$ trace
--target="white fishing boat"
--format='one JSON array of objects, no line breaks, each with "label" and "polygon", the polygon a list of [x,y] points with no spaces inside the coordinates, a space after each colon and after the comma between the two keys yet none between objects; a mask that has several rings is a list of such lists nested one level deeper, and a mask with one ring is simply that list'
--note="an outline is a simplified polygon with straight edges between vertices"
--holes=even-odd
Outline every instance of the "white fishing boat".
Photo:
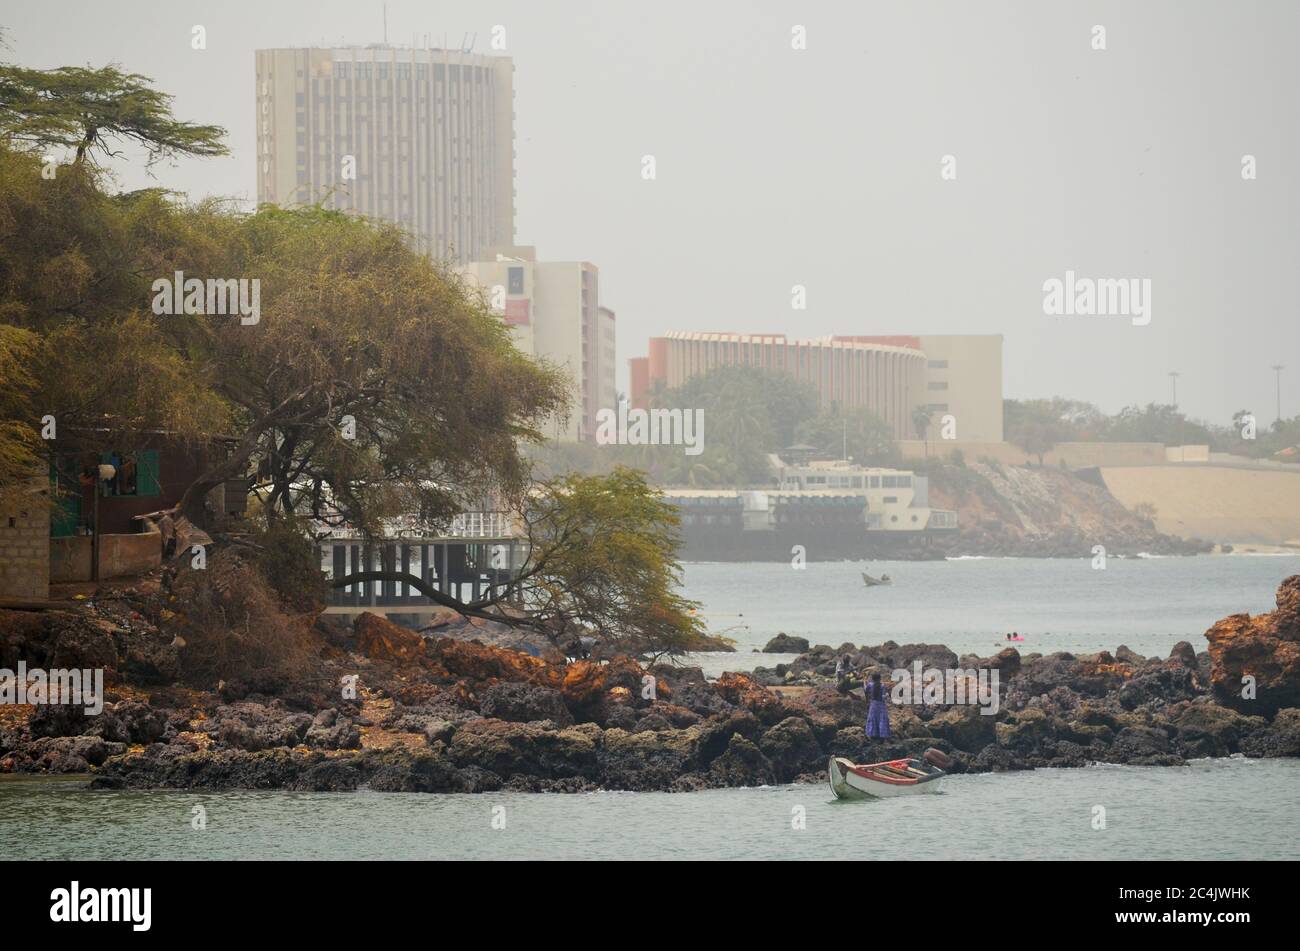
[{"label": "white fishing boat", "polygon": [[870,764],[855,764],[843,757],[831,757],[828,766],[828,778],[832,792],[839,799],[888,798],[926,793],[938,792],[946,773],[939,763],[950,764],[949,758],[939,750],[931,748],[925,751],[922,758],[905,758]]}]

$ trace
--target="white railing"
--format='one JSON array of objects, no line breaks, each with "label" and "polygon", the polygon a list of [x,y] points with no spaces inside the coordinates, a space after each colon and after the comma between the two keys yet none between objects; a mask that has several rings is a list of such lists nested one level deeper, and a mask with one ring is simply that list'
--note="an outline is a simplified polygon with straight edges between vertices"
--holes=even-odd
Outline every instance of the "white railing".
[{"label": "white railing", "polygon": [[461,513],[453,518],[446,533],[446,537],[461,538],[491,538],[512,536],[513,524],[508,512],[488,512],[480,511]]}]

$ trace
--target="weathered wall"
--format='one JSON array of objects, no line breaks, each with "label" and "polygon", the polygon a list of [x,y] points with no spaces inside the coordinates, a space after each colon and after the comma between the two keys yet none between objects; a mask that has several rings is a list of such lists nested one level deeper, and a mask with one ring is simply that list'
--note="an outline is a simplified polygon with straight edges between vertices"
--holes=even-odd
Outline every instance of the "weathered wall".
[{"label": "weathered wall", "polygon": [[92,570],[92,540],[90,536],[78,535],[49,539],[49,579],[52,584],[87,581],[91,580]]},{"label": "weathered wall", "polygon": [[[148,573],[161,564],[161,535],[156,532],[146,533],[104,535],[100,537],[100,580],[136,576]],[[92,580],[92,540],[88,535],[49,539],[49,570],[51,583],[83,582]]]},{"label": "weathered wall", "polygon": [[133,577],[145,574],[157,568],[161,563],[161,535],[157,532],[111,535],[101,536],[100,580],[123,577]]},{"label": "weathered wall", "polygon": [[1102,468],[1102,475],[1110,492],[1129,509],[1146,502],[1156,509],[1155,521],[1160,531],[1186,537],[1199,537],[1225,543],[1248,543],[1278,545],[1300,541],[1300,466],[1295,472],[1260,470],[1238,467],[1184,464],[1156,467]]},{"label": "weathered wall", "polygon": [[0,597],[27,600],[44,600],[48,598],[49,551],[47,543],[49,534],[49,513],[45,499],[34,497],[30,508],[23,508],[21,502],[11,508],[0,510]]}]

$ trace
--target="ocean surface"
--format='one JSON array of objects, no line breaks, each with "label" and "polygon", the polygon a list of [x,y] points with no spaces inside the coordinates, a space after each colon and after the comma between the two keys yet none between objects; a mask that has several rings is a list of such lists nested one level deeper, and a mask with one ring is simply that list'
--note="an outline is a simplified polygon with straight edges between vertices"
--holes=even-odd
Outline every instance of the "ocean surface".
[{"label": "ocean surface", "polygon": [[[1300,760],[1202,760],[1181,768],[1103,767],[947,777],[941,793],[906,799],[836,802],[824,784],[685,793],[501,794],[480,795],[124,792],[94,792],[71,780],[0,778],[0,837],[21,846],[23,856],[50,859],[825,859],[1289,859],[1300,829],[1294,790],[1300,779]],[[194,828],[201,807],[205,829]],[[1093,828],[1104,814],[1105,828]]]},{"label": "ocean surface", "polygon": [[[1261,613],[1274,609],[1276,588],[1285,577],[1300,573],[1300,554],[1108,559],[1105,569],[1093,569],[1091,559],[965,558],[934,562],[823,562],[796,569],[785,563],[690,563],[684,566],[685,594],[699,602],[710,631],[734,639],[736,654],[695,654],[689,659],[713,676],[724,670],[748,670],[789,660],[793,655],[752,655],[780,632],[807,638],[813,644],[942,643],[959,653],[987,656],[1006,646],[1004,634],[1014,631],[1026,637],[1017,647],[1022,653],[1113,651],[1122,644],[1145,656],[1167,656],[1177,641],[1188,640],[1198,652],[1206,649],[1205,631],[1217,620],[1237,612]],[[890,575],[893,585],[869,588],[861,581],[861,572]]]},{"label": "ocean surface", "polygon": [[[478,796],[357,793],[321,794],[266,792],[94,792],[81,780],[0,776],[0,842],[21,843],[25,856],[77,859],[459,859],[598,859],[1039,858],[1064,859],[1283,859],[1300,837],[1300,761],[1232,758],[1166,768],[1113,766],[948,777],[941,795],[880,801],[837,803],[824,784],[674,794],[613,792],[577,795],[489,794]],[[1028,636],[1020,650],[1089,652],[1125,644],[1140,653],[1164,656],[1179,639],[1204,649],[1204,631],[1223,615],[1271,610],[1277,583],[1300,570],[1300,556],[1231,556],[1110,560],[1105,570],[1093,570],[1089,560],[971,559],[941,562],[812,563],[800,572],[781,564],[688,564],[685,571],[686,593],[699,602],[712,630],[735,638],[738,653],[693,655],[711,673],[773,665],[787,656],[752,653],[780,630],[820,643],[940,642],[959,652],[990,654],[1010,629]],[[896,579],[892,587],[866,589],[858,574],[864,569]]]}]

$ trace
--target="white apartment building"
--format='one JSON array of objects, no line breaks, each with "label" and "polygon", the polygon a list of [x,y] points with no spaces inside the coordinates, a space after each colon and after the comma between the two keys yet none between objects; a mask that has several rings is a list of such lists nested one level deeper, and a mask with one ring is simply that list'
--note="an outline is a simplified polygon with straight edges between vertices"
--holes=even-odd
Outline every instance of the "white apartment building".
[{"label": "white apartment building", "polygon": [[378,44],[364,47],[264,49],[256,51],[257,194],[259,202],[288,206],[315,202],[397,224],[411,235],[413,248],[459,265],[480,256],[485,248],[514,243],[513,64],[511,58],[438,49],[397,47]]},{"label": "white apartment building", "polygon": [[487,258],[471,262],[462,269],[466,276],[481,287],[490,305],[513,330],[516,346],[529,355],[548,360],[566,370],[573,381],[571,413],[567,422],[556,420],[547,435],[562,441],[586,441],[594,438],[599,409],[616,409],[615,370],[615,314],[599,303],[599,268],[588,262],[538,262],[533,247],[510,247],[495,251]]}]

